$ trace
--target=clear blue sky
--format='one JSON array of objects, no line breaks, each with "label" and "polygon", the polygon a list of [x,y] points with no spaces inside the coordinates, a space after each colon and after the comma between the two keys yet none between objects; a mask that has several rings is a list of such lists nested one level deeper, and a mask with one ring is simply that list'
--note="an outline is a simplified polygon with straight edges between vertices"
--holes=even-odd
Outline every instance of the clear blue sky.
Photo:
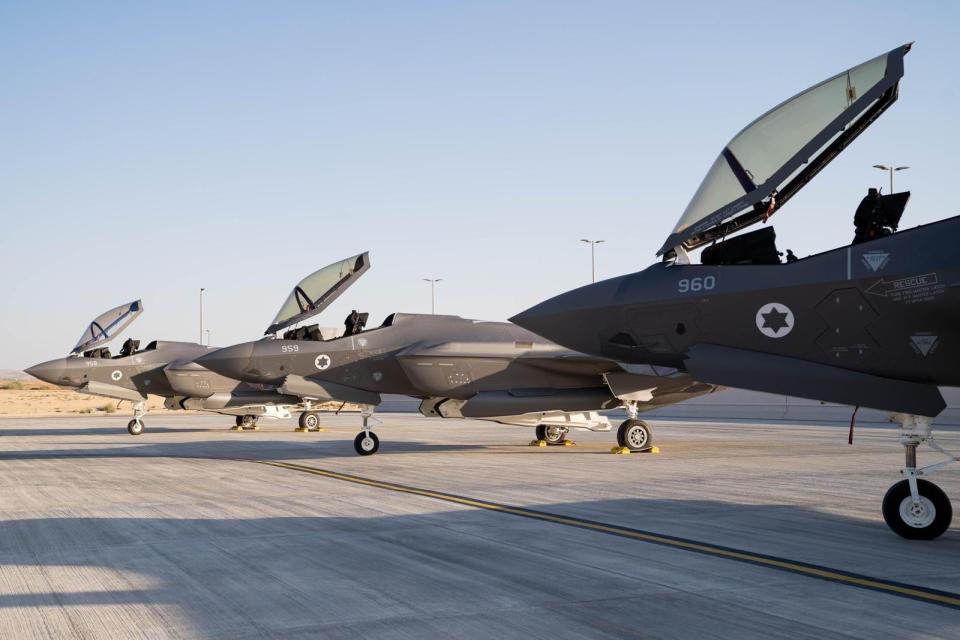
[{"label": "clear blue sky", "polygon": [[130,335],[144,339],[197,339],[197,288],[207,287],[206,315],[215,345],[259,337],[295,281],[316,267],[370,249],[374,268],[320,320],[335,326],[352,307],[370,311],[375,324],[392,311],[429,312],[429,285],[420,278],[438,276],[438,311],[494,321],[589,280],[589,250],[578,238],[606,238],[598,253],[598,276],[609,277],[647,267],[723,143],[756,115],[808,85],[912,39],[899,103],[774,218],[781,246],[805,255],[850,241],[853,210],[867,186],[885,183],[876,162],[912,165],[898,180],[914,193],[904,221],[906,226],[960,213],[957,201],[960,38],[960,4],[951,2],[794,2],[787,13],[766,2],[437,2],[65,3],[6,2],[0,5],[0,268],[0,368],[20,368],[67,352],[88,320],[106,308],[140,296],[147,310]]}]

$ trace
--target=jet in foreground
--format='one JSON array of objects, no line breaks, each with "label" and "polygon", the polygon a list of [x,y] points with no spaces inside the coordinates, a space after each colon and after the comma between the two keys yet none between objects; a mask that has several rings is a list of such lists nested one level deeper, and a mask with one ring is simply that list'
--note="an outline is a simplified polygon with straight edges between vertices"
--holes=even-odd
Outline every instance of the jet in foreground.
[{"label": "jet in foreground", "polygon": [[143,304],[139,300],[114,308],[100,315],[91,322],[69,355],[30,367],[25,372],[50,384],[74,388],[83,393],[132,402],[135,415],[128,425],[130,435],[140,435],[144,429],[143,418],[148,393],[165,397],[165,408],[201,410],[236,416],[237,427],[254,428],[259,416],[290,417],[289,407],[299,405],[300,399],[221,376],[194,364],[193,359],[216,349],[195,343],[166,341],[152,341],[141,351],[138,340],[126,339],[119,354],[114,357],[106,345],[127,328],[143,311]]},{"label": "jet in foreground", "polygon": [[364,253],[321,269],[298,283],[266,332],[266,338],[217,350],[199,358],[196,364],[231,378],[276,389],[281,393],[315,401],[333,400],[364,405],[363,431],[355,437],[355,450],[361,455],[371,455],[379,449],[379,440],[369,427],[370,410],[381,402],[381,394],[399,394],[421,398],[420,410],[425,416],[448,418],[475,418],[536,428],[538,439],[560,445],[571,427],[602,431],[612,429],[608,419],[596,411],[625,406],[630,417],[618,428],[618,445],[636,451],[651,447],[650,427],[636,417],[638,412],[711,392],[714,386],[699,383],[669,367],[621,366],[610,360],[571,352],[510,323],[469,320],[454,316],[391,314],[379,327],[365,329],[366,314],[350,314],[344,336],[325,340],[315,325],[288,330],[280,338],[277,333],[320,312],[369,268],[369,255]]},{"label": "jet in foreground", "polygon": [[[892,486],[883,500],[883,518],[894,531],[907,538],[933,539],[948,529],[952,516],[951,502],[939,488],[923,478],[949,461],[918,469],[915,451],[923,442],[944,453],[932,438],[931,420],[946,407],[938,386],[960,386],[960,218],[952,218],[896,233],[909,193],[881,195],[873,189],[855,213],[855,243],[781,265],[771,226],[733,237],[733,233],[767,220],[897,99],[904,58],[911,45],[905,45],[843,72],[782,103],[743,129],[721,152],[659,253],[665,260],[642,271],[564,293],[513,317],[514,322],[574,350],[629,363],[649,363],[682,369],[701,382],[892,411],[905,452],[904,480]],[[699,265],[691,264],[690,252],[706,245]]]}]

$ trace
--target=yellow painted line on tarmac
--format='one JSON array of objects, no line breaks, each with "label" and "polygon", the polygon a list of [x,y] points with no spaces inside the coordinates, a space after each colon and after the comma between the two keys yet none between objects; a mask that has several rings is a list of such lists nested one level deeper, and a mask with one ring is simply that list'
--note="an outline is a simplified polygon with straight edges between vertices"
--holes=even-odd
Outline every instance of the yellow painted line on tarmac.
[{"label": "yellow painted line on tarmac", "polygon": [[931,604],[960,609],[960,594],[879,579],[835,569],[737,549],[605,523],[503,504],[426,489],[377,480],[299,464],[268,460],[248,459],[244,461],[291,470],[385,490],[425,497],[451,503],[574,527],[727,559],[743,562],[888,594],[917,600]]}]

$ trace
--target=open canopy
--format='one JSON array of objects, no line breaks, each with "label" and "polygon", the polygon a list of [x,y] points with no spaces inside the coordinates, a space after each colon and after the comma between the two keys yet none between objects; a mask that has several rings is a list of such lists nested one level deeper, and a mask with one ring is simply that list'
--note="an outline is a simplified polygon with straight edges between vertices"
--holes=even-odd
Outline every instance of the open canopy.
[{"label": "open canopy", "polygon": [[912,45],[907,44],[834,76],[800,93],[763,114],[738,133],[721,151],[658,255],[680,245],[692,249],[758,221],[781,206],[896,100],[898,83],[903,74],[903,57]]},{"label": "open canopy", "polygon": [[71,353],[79,353],[110,341],[119,334],[143,312],[142,302],[138,300],[111,309],[100,315],[93,320],[81,336]]},{"label": "open canopy", "polygon": [[331,264],[311,274],[298,283],[288,297],[265,333],[272,334],[323,311],[364,273],[370,267],[368,251],[363,253]]}]

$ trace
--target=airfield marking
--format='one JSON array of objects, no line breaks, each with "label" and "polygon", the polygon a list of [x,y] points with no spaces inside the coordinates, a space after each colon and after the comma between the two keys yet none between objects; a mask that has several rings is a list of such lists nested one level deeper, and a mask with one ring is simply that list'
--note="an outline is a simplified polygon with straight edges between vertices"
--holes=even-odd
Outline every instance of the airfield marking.
[{"label": "airfield marking", "polygon": [[868,576],[782,558],[616,525],[519,507],[362,477],[299,464],[267,460],[245,459],[244,461],[297,471],[381,489],[420,496],[457,504],[549,522],[598,532],[752,564],[884,593],[960,610],[960,594],[874,578]]}]

